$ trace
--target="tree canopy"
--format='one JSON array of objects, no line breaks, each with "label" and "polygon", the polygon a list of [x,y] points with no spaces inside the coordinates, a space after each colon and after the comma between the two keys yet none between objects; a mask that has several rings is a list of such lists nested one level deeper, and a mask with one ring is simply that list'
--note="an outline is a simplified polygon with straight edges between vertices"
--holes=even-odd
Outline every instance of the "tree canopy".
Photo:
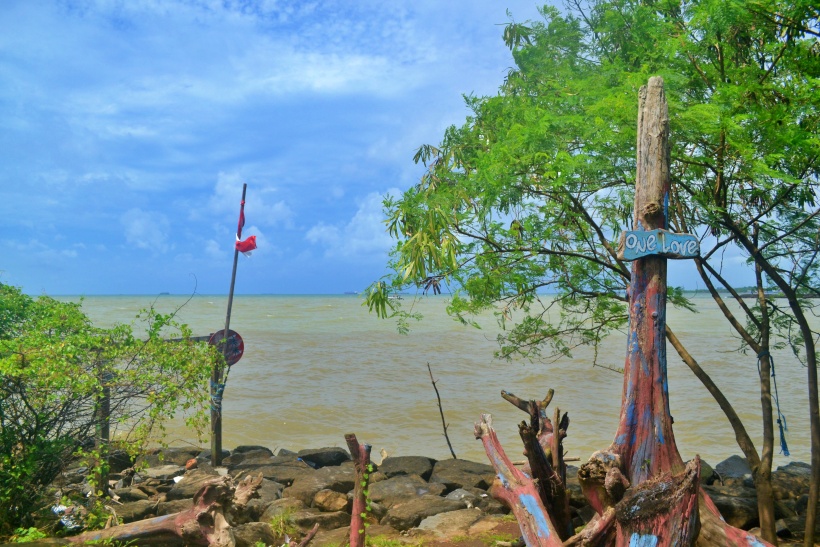
[{"label": "tree canopy", "polygon": [[[499,356],[537,358],[566,355],[580,344],[594,344],[627,321],[625,294],[631,273],[616,253],[618,235],[631,227],[635,172],[637,93],[651,75],[663,76],[669,105],[672,195],[668,204],[669,230],[698,235],[702,254],[694,261],[701,284],[709,290],[740,337],[739,347],[762,359],[771,349],[787,345],[808,366],[815,482],[820,481],[820,419],[817,415],[816,339],[806,319],[813,297],[819,296],[820,210],[817,193],[820,180],[820,12],[815,2],[771,0],[568,0],[563,11],[549,5],[541,9],[542,21],[507,24],[503,37],[515,60],[496,96],[464,98],[470,113],[463,125],[447,128],[439,145],[421,145],[414,159],[428,167],[420,182],[398,198],[385,200],[388,230],[398,240],[390,259],[395,274],[369,293],[367,303],[378,312],[405,320],[411,316],[384,295],[415,286],[426,290],[446,284],[454,291],[448,312],[464,322],[477,313],[492,309],[504,329],[499,338]],[[724,276],[726,252],[730,249],[756,271],[758,298],[748,303]],[[670,304],[692,308],[680,288],[669,287]],[[771,437],[771,405],[763,405],[764,437]],[[761,371],[761,394],[770,398],[768,380]],[[727,292],[741,310],[735,313],[723,302]],[[786,296],[787,305],[768,296],[773,291]],[[771,467],[770,450],[764,446],[764,466]]]}]

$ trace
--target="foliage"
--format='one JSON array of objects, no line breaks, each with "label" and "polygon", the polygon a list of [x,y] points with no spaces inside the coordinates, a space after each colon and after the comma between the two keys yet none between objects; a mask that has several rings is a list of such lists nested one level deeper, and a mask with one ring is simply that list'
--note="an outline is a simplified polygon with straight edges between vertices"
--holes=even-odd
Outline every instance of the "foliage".
[{"label": "foliage", "polygon": [[47,534],[46,534],[35,527],[30,527],[28,528],[18,528],[14,530],[14,534],[11,539],[12,542],[17,543],[27,543],[34,542],[47,537]]},{"label": "foliage", "polygon": [[[207,382],[215,355],[210,347],[191,343],[189,328],[174,321],[174,313],[162,314],[153,309],[144,310],[136,317],[145,332],[143,339],[135,337],[131,326],[119,325],[106,329],[95,327],[83,312],[79,303],[63,302],[44,296],[35,299],[23,294],[19,289],[0,283],[0,436],[0,535],[7,534],[16,526],[29,524],[33,512],[43,506],[45,489],[73,458],[85,456],[88,463],[98,471],[105,468],[105,455],[93,447],[95,435],[102,422],[101,404],[105,395],[109,397],[111,438],[135,455],[147,441],[161,437],[164,421],[182,412],[190,426],[202,431],[207,418],[208,387]],[[180,342],[166,342],[168,337],[180,337]]]},{"label": "foliage", "polygon": [[278,537],[292,536],[298,533],[299,529],[294,520],[294,512],[292,508],[288,508],[286,507],[279,513],[273,516],[269,524],[274,535]]},{"label": "foliage", "polygon": [[[515,61],[496,96],[464,98],[470,113],[463,125],[448,127],[438,145],[421,145],[414,159],[428,168],[419,182],[397,199],[384,199],[387,229],[397,242],[390,259],[394,272],[367,301],[382,316],[409,318],[401,309],[380,307],[381,296],[412,287],[426,287],[431,278],[454,291],[447,312],[466,324],[475,315],[491,309],[503,329],[499,337],[499,357],[560,358],[582,344],[596,346],[608,333],[625,325],[630,268],[617,257],[615,241],[633,223],[637,95],[650,76],[662,75],[669,107],[672,193],[667,208],[670,230],[698,236],[702,255],[693,261],[698,276],[738,335],[740,351],[750,350],[761,363],[774,349],[788,346],[807,365],[814,483],[820,483],[820,412],[817,408],[816,339],[805,315],[813,313],[811,297],[820,296],[820,77],[820,13],[815,2],[776,0],[567,0],[564,12],[548,5],[541,9],[542,21],[507,24],[503,37]],[[760,364],[764,444],[761,458],[729,403],[721,404],[755,473],[756,487],[770,480],[772,420],[768,365]],[[756,274],[756,303],[748,304],[724,274],[728,261],[746,263]],[[668,288],[668,303],[694,310],[680,288]],[[761,523],[765,538],[775,542],[773,520]],[[681,345],[675,346],[693,370],[700,367]],[[819,486],[810,493],[809,513],[815,514]],[[736,305],[733,311],[723,300],[728,294]],[[702,370],[696,372],[705,384],[711,381]],[[772,298],[783,294],[787,303]]]},{"label": "foliage", "polygon": [[[382,316],[389,315],[380,296],[411,286],[423,287],[434,276],[455,290],[448,311],[459,321],[491,308],[506,331],[499,337],[501,357],[537,357],[567,355],[578,345],[596,344],[609,332],[626,324],[624,292],[629,280],[628,266],[616,258],[613,241],[631,224],[635,166],[637,93],[651,74],[665,77],[672,129],[672,176],[677,190],[669,207],[672,229],[698,234],[716,273],[727,245],[749,257],[750,253],[725,226],[727,219],[740,220],[739,230],[750,231],[750,218],[759,222],[773,263],[803,292],[817,292],[817,188],[820,45],[805,29],[817,29],[816,13],[809,6],[773,1],[748,3],[735,1],[653,2],[596,0],[585,6],[579,1],[569,1],[565,15],[549,5],[541,9],[544,21],[508,24],[504,36],[516,60],[497,96],[464,98],[470,113],[464,125],[447,129],[439,146],[422,145],[414,158],[429,168],[420,182],[398,199],[385,199],[388,232],[398,240],[391,263],[396,274],[368,296],[368,304]],[[692,308],[679,289],[670,288],[671,304]]]}]

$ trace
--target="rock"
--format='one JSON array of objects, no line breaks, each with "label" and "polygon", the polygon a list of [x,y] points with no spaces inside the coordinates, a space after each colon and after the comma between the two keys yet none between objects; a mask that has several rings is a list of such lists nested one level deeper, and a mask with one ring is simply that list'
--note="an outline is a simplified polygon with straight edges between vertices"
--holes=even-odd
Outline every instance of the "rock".
[{"label": "rock", "polygon": [[163,481],[171,480],[175,477],[185,474],[185,470],[184,466],[170,464],[156,467],[150,467],[141,471],[140,474],[144,477],[151,479],[157,479]]},{"label": "rock", "polygon": [[189,459],[195,458],[202,453],[203,448],[187,447],[169,447],[150,450],[149,452],[137,459],[136,464],[138,466],[157,467],[165,465],[169,465],[184,466]]},{"label": "rock", "polygon": [[737,455],[733,455],[715,466],[715,470],[719,476],[721,480],[732,479],[743,479],[751,475],[752,472],[745,458],[741,457]]},{"label": "rock", "polygon": [[282,495],[286,497],[292,497],[300,500],[308,506],[312,506],[314,497],[319,491],[327,489],[344,494],[353,489],[355,481],[355,471],[352,466],[338,467],[324,467],[308,475],[303,476],[295,480],[292,485],[286,488]]},{"label": "rock", "polygon": [[432,494],[438,496],[444,493],[445,487],[443,484],[426,482],[418,475],[400,475],[369,486],[369,498],[373,501],[384,505],[388,508],[397,503],[405,501],[409,498]]},{"label": "rock", "polygon": [[[722,493],[714,486],[705,486],[704,489],[709,495],[715,504],[724,520],[732,526],[746,530],[758,523],[758,514],[756,496],[741,496]],[[742,487],[738,487],[743,490],[749,490]],[[726,492],[726,486],[722,489]]]},{"label": "rock", "polygon": [[810,465],[798,462],[792,462],[785,466],[778,467],[772,474],[772,484],[774,499],[779,500],[796,499],[808,491],[811,479],[811,469]]},{"label": "rock", "polygon": [[345,526],[349,527],[351,520],[351,516],[347,513],[342,511],[334,512],[322,512],[317,509],[307,508],[295,512],[292,517],[292,522],[305,532],[310,529],[318,522],[320,529],[327,530]]},{"label": "rock", "polygon": [[117,449],[111,452],[108,457],[109,469],[109,473],[120,473],[134,465],[134,461],[130,455],[126,451]]},{"label": "rock", "polygon": [[426,494],[424,495],[397,503],[390,507],[387,514],[381,522],[401,531],[416,527],[425,518],[445,512],[460,510],[464,508],[463,502],[456,500],[448,500],[435,495]]},{"label": "rock", "polygon": [[297,453],[297,457],[315,469],[330,466],[337,466],[351,459],[348,452],[344,449],[339,447],[328,447],[326,448],[302,450]]},{"label": "rock", "polygon": [[185,465],[185,470],[187,471],[192,470],[197,468],[199,464],[197,460],[193,458],[187,461]]},{"label": "rock", "polygon": [[279,545],[283,543],[283,538],[276,536],[270,524],[262,522],[251,522],[233,527],[233,533],[236,543],[236,547],[254,547],[259,541],[265,545]]},{"label": "rock", "polygon": [[133,487],[125,487],[127,488],[115,489],[110,490],[112,494],[116,495],[119,499],[118,502],[124,503],[143,500],[147,500],[149,498],[148,494],[139,488]]},{"label": "rock", "polygon": [[[207,462],[210,464],[211,460],[211,449],[206,449],[199,453],[196,458],[200,463]],[[231,455],[229,450],[223,449],[221,452],[222,458],[223,460]]]},{"label": "rock", "polygon": [[445,485],[448,492],[458,488],[469,487],[480,488],[484,490],[488,489],[496,475],[494,469],[489,465],[466,460],[452,459],[437,461],[429,480],[432,483],[440,483]]},{"label": "rock", "polygon": [[193,499],[177,499],[175,500],[167,501],[158,504],[157,512],[157,516],[168,515],[178,513],[190,509],[193,505]]},{"label": "rock", "polygon": [[261,472],[264,478],[276,482],[289,486],[297,479],[309,476],[316,472],[313,468],[288,456],[276,456],[271,458],[256,460],[252,462],[244,462],[229,469],[229,474],[237,480],[241,479],[249,474],[256,475]]},{"label": "rock", "polygon": [[313,506],[324,512],[349,511],[349,500],[347,495],[342,493],[327,489],[323,489],[316,493],[313,499]]},{"label": "rock", "polygon": [[128,523],[143,519],[150,515],[155,515],[157,503],[149,500],[139,500],[141,501],[129,502],[115,508],[120,523]]},{"label": "rock", "polygon": [[[236,448],[228,457],[223,459],[222,464],[229,467],[243,463],[250,463],[255,461],[266,460],[273,457],[272,451],[264,447],[253,447],[245,446]],[[236,451],[240,448],[244,448],[242,452]]]},{"label": "rock", "polygon": [[437,514],[423,519],[418,526],[417,529],[428,532],[435,537],[442,538],[456,536],[466,536],[469,530],[482,516],[481,511],[474,509],[461,509]]},{"label": "rock", "polygon": [[388,478],[400,475],[417,475],[421,477],[426,481],[429,480],[436,462],[434,459],[421,456],[399,456],[385,459],[378,467],[378,471],[383,474]]},{"label": "rock", "polygon": [[717,476],[715,470],[705,461],[701,460],[701,464],[700,479],[701,485],[711,485],[717,480]]},{"label": "rock", "polygon": [[170,490],[166,494],[166,500],[171,501],[181,499],[191,499],[204,486],[209,483],[219,479],[219,475],[212,473],[197,469],[184,474],[182,480],[174,484]]},{"label": "rock", "polygon": [[308,508],[305,504],[299,500],[290,498],[283,498],[272,502],[271,502],[260,518],[259,520],[265,522],[269,522],[273,519],[279,517],[284,514],[296,512]]},{"label": "rock", "polygon": [[465,505],[466,508],[471,508],[475,506],[479,500],[479,496],[475,493],[462,488],[460,488],[451,492],[445,496],[445,499],[462,501]]}]

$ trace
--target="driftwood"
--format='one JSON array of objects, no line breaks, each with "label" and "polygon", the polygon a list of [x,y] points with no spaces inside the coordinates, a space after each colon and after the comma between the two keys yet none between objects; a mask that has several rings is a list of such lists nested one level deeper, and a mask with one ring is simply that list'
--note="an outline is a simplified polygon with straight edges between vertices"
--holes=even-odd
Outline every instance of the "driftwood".
[{"label": "driftwood", "polygon": [[240,511],[245,508],[249,500],[255,497],[262,480],[261,474],[257,477],[246,477],[235,487],[229,477],[220,477],[202,487],[193,498],[193,506],[188,510],[173,514],[126,524],[98,531],[88,532],[68,538],[71,542],[84,544],[90,542],[121,542],[136,546],[149,545],[200,545],[212,547],[234,547],[235,543],[231,525],[226,518],[231,511]]},{"label": "driftwood", "polygon": [[356,474],[351,513],[351,521],[349,539],[349,547],[364,547],[366,540],[366,529],[367,503],[366,494],[369,482],[371,445],[359,443],[355,434],[346,434],[345,439],[353,460]]},{"label": "driftwood", "polygon": [[[680,253],[667,253],[658,242],[660,232],[667,228],[666,208],[670,197],[668,130],[668,111],[661,78],[655,76],[640,90],[634,229],[623,241],[626,247],[632,244],[642,247],[620,255],[621,260],[633,260],[628,294],[629,327],[620,422],[613,442],[607,449],[594,453],[578,472],[582,491],[598,515],[579,533],[562,542],[557,536],[555,522],[564,526],[562,510],[533,497],[539,485],[553,480],[533,477],[562,466],[561,429],[565,435],[564,420],[555,414],[558,431],[546,431],[546,406],[552,397],[551,391],[543,402],[524,401],[503,392],[504,398],[543,421],[520,428],[533,478],[512,467],[499,444],[487,415],[476,426],[476,436],[480,438],[502,484],[494,494],[513,509],[527,545],[552,546],[562,545],[633,546],[659,547],[707,545],[762,547],[771,545],[748,533],[725,524],[713,502],[700,487],[700,458],[684,464],[676,446],[669,407],[665,338],[667,257],[686,258],[699,251],[690,245],[693,236],[664,234],[664,241],[677,243]],[[538,438],[544,456],[534,454],[534,437]]]},{"label": "driftwood", "polygon": [[566,487],[566,467],[562,442],[566,435],[569,419],[566,413],[561,417],[560,409],[556,408],[552,422],[547,416],[546,410],[554,394],[554,390],[550,389],[544,399],[540,401],[521,399],[506,391],[500,392],[503,398],[531,416],[529,422],[519,423],[519,430],[528,464],[525,470],[532,478],[539,492],[542,503],[548,510],[561,540],[568,539],[573,533],[569,497]]}]

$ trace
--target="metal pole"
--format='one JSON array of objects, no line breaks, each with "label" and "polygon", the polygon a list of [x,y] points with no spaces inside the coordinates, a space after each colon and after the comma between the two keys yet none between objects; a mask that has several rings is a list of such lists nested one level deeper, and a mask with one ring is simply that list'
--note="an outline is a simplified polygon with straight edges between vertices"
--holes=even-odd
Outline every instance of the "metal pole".
[{"label": "metal pole", "polygon": [[[227,339],[229,332],[232,304],[234,291],[239,250],[235,248],[225,324],[223,336],[224,341],[223,348],[223,363],[214,365],[212,370],[211,387],[211,462],[214,467],[221,465],[222,459],[222,398],[224,387],[222,383],[222,367],[226,366],[228,349]],[[243,186],[240,208],[240,220],[243,215],[247,185],[246,182]],[[236,237],[241,240],[242,230],[242,222],[239,222]]]}]

